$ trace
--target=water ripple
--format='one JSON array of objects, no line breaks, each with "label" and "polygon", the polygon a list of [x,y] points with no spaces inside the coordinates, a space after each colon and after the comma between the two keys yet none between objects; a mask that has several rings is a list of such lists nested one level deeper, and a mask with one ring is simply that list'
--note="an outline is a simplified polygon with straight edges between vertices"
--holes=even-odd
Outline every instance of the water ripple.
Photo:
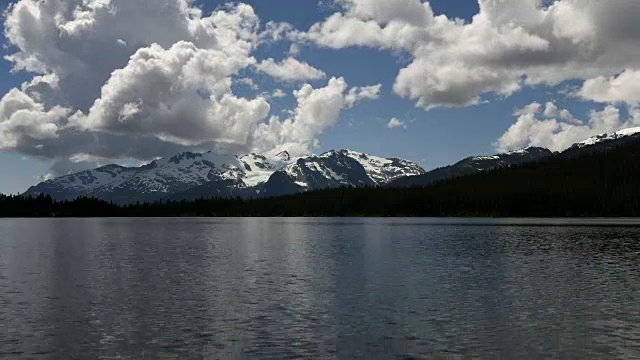
[{"label": "water ripple", "polygon": [[47,219],[39,220],[0,220],[0,358],[98,358],[107,359],[208,358],[323,359],[342,358],[387,359],[472,358],[640,358],[640,275],[636,269],[640,258],[640,230],[627,221],[606,226],[590,222],[516,223],[507,221],[481,222],[380,219]]}]

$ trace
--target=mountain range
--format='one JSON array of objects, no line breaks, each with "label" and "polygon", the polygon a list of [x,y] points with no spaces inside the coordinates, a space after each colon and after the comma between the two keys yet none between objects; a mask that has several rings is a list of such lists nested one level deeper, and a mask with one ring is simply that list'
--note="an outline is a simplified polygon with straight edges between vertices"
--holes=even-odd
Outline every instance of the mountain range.
[{"label": "mountain range", "polygon": [[161,200],[185,200],[207,197],[255,197],[274,196],[342,186],[383,186],[399,178],[424,174],[425,170],[413,162],[394,158],[389,159],[347,150],[340,150],[305,157],[293,158],[285,151],[273,157],[253,153],[243,156],[219,155],[209,152],[200,154],[187,152],[168,158],[159,159],[140,167],[125,167],[117,165],[109,165],[48,180],[30,188],[24,195],[29,196],[47,194],[58,200],[70,200],[81,196],[97,198],[118,203],[147,202]]},{"label": "mountain range", "polygon": [[286,151],[271,157],[254,153],[242,156],[219,155],[208,152],[202,154],[187,152],[167,158],[159,159],[140,167],[125,167],[117,165],[109,165],[48,180],[30,188],[23,195],[32,196],[47,194],[58,200],[68,200],[83,196],[97,198],[122,204],[163,200],[189,200],[214,197],[272,197],[328,188],[378,186],[405,187],[424,186],[440,181],[490,170],[543,160],[552,157],[572,157],[588,152],[606,151],[622,145],[640,140],[640,127],[592,137],[576,144],[561,153],[538,147],[530,147],[515,151],[488,156],[469,157],[455,164],[427,172],[414,162],[395,158],[384,158],[349,150],[331,151],[322,154],[293,158]]}]

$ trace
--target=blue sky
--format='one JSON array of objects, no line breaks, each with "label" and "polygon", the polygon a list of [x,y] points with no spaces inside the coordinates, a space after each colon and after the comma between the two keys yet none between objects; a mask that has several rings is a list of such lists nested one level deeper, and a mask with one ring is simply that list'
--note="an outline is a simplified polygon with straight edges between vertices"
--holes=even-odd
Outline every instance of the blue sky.
[{"label": "blue sky", "polygon": [[[234,74],[233,96],[252,99],[277,88],[286,91],[287,97],[267,99],[270,113],[260,122],[266,122],[271,115],[279,115],[283,120],[288,112],[296,108],[296,99],[291,94],[307,81],[314,89],[323,88],[331,77],[343,77],[349,88],[380,84],[381,88],[375,99],[363,98],[354,106],[343,106],[336,121],[313,134],[320,143],[311,149],[316,154],[331,149],[347,148],[377,155],[410,159],[429,169],[453,163],[467,156],[494,153],[501,149],[509,149],[527,145],[546,145],[557,150],[574,140],[606,128],[589,121],[595,112],[608,108],[619,110],[617,122],[606,129],[616,129],[635,123],[631,114],[635,108],[635,93],[615,99],[610,82],[624,72],[635,76],[636,63],[628,61],[608,61],[617,65],[605,66],[594,59],[582,64],[565,53],[563,60],[547,61],[543,65],[524,63],[501,65],[512,53],[506,50],[492,54],[491,44],[483,49],[483,55],[495,62],[478,69],[477,74],[497,73],[506,79],[497,79],[492,75],[473,83],[459,87],[454,83],[440,95],[453,96],[452,91],[464,92],[464,87],[478,86],[479,101],[465,98],[466,103],[437,102],[433,89],[415,89],[423,92],[413,97],[394,90],[401,69],[410,67],[422,57],[430,64],[454,52],[446,46],[424,44],[423,50],[392,49],[394,45],[379,45],[335,46],[309,37],[300,42],[300,51],[293,57],[327,74],[321,79],[289,82],[280,81],[270,75],[247,66]],[[292,0],[254,0],[244,2],[251,5],[263,25],[270,21],[290,24],[290,31],[307,32],[313,25],[325,22],[333,14],[341,12],[354,19],[378,22],[383,29],[389,22],[374,16],[365,19],[354,10],[359,6],[384,5],[382,0],[345,0],[341,3]],[[0,145],[0,193],[17,193],[38,182],[37,177],[51,172],[52,165],[70,154],[37,156],[35,151],[25,150],[18,145]],[[477,0],[432,0],[429,4],[435,15],[444,15],[451,20],[459,18],[459,28],[471,24],[480,7]],[[547,39],[527,28],[526,9],[494,8],[487,5],[487,17],[497,24],[501,12],[516,11],[508,16],[516,23],[521,20],[524,31],[529,31],[532,55],[545,51],[553,55],[554,42],[567,39]],[[23,70],[11,74],[12,62],[3,59],[0,63],[0,91],[6,93],[39,74]],[[288,57],[289,47],[296,41],[291,39],[267,41],[250,54],[259,62],[269,57],[279,61]],[[460,71],[469,71],[468,79],[476,76],[472,54],[464,52],[465,43],[462,38],[459,53],[470,58],[451,58],[461,64]],[[552,3],[528,0],[521,2],[536,4],[540,12],[558,17],[567,15]],[[32,51],[12,39],[3,39],[9,45],[3,51],[5,55],[15,54],[23,46],[23,52]],[[141,156],[112,151],[114,161],[142,162]],[[197,3],[207,16],[221,5],[223,1],[205,1]],[[593,36],[594,41],[622,35],[603,33],[590,29],[595,34],[571,33],[561,36]],[[495,24],[495,28],[481,28],[506,38],[514,34]],[[57,104],[88,113],[88,108],[74,107],[71,97]],[[241,77],[252,78],[258,89],[234,82]],[[566,112],[550,111],[543,115],[545,104],[550,101]],[[567,71],[570,61],[585,68],[585,73]],[[404,126],[391,129],[386,126],[393,117],[402,121]],[[442,62],[430,72],[445,74],[447,63]],[[539,109],[530,109],[514,115],[517,110],[536,103],[541,104]],[[393,0],[401,7],[420,0]],[[420,96],[434,103],[418,107]],[[521,130],[506,133],[514,123],[520,124]],[[513,82],[521,84],[517,90],[505,91]],[[100,163],[110,160],[105,155],[92,153],[88,154],[102,157]],[[540,51],[540,38],[550,44]],[[447,79],[440,79],[429,86],[438,88],[438,81],[447,83]],[[472,48],[481,37],[465,45]],[[432,76],[418,71],[414,77]],[[344,3],[352,3],[352,14]],[[9,2],[4,0],[0,4],[5,9]],[[61,142],[65,141],[61,135],[54,135]],[[421,84],[419,79],[413,86],[419,88]],[[451,22],[451,35],[456,30]],[[53,104],[43,105],[46,111]],[[488,4],[495,0],[482,0]],[[391,21],[404,21],[400,18]]]}]

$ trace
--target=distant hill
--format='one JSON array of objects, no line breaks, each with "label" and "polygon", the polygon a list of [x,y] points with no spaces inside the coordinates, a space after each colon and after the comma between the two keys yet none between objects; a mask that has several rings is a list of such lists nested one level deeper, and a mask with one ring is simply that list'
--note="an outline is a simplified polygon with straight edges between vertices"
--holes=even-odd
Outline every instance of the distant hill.
[{"label": "distant hill", "polygon": [[413,176],[396,179],[388,185],[392,187],[403,187],[422,186],[441,181],[461,176],[470,175],[489,170],[537,161],[555,155],[548,149],[536,147],[529,147],[520,150],[489,156],[479,156],[466,158],[455,164],[430,171],[418,176]]},{"label": "distant hill", "polygon": [[575,144],[564,152],[556,153],[544,148],[536,147],[530,147],[515,151],[488,156],[477,156],[464,159],[458,163],[429,171],[422,175],[403,177],[391,182],[388,186],[393,187],[405,187],[424,186],[432,183],[457,177],[475,174],[489,170],[540,161],[554,156],[561,157],[573,157],[590,153],[606,151],[637,142],[640,137],[640,127],[622,130],[614,133],[597,135]]}]

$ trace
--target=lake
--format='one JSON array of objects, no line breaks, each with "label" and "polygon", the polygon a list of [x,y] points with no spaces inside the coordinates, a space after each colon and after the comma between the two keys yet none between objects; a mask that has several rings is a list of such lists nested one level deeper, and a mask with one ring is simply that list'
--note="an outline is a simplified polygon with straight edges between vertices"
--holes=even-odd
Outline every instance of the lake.
[{"label": "lake", "polygon": [[640,358],[640,223],[636,220],[561,220],[369,219],[10,219],[0,220],[0,358],[96,358],[167,359],[180,358],[339,358],[343,359],[452,358],[546,358],[575,359]]}]

